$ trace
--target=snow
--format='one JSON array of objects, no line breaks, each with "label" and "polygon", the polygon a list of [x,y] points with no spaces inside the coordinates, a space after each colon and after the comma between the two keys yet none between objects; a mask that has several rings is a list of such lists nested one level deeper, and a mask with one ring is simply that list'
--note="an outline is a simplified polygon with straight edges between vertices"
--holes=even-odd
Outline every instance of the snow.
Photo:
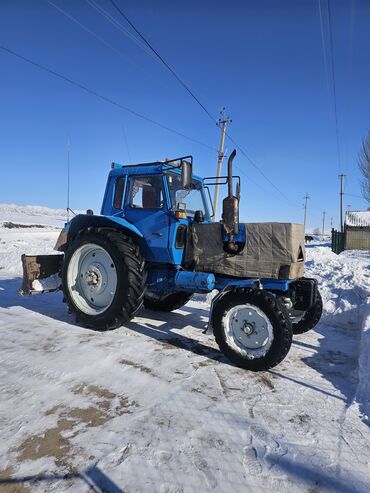
[{"label": "snow", "polygon": [[32,288],[33,290],[41,292],[45,290],[54,290],[58,289],[61,285],[61,277],[57,274],[52,274],[52,275],[46,278],[34,280],[32,283]]},{"label": "snow", "polygon": [[346,213],[345,222],[347,226],[370,226],[370,211],[347,211]]},{"label": "snow", "polygon": [[[13,204],[0,204],[0,223],[6,221],[27,224],[36,224],[34,223],[45,225],[62,227],[67,220],[67,213],[65,209],[54,209],[42,206],[32,205],[25,205],[25,206]],[[74,211],[77,214],[86,212],[84,211]]]},{"label": "snow", "polygon": [[369,258],[346,253],[336,256],[325,243],[307,245],[307,276],[318,278],[324,304],[324,315],[316,329],[296,337],[287,358],[277,367],[268,372],[253,373],[231,366],[218,350],[212,337],[204,334],[211,296],[197,296],[180,310],[167,314],[142,309],[134,320],[115,331],[99,333],[80,327],[67,311],[60,292],[19,298],[17,291],[21,283],[21,253],[51,253],[58,233],[59,212],[40,214],[36,222],[30,218],[30,207],[17,209],[17,218],[7,217],[3,207],[2,220],[7,221],[49,224],[48,228],[7,230],[0,227],[0,490],[20,492],[137,492],[150,491],[162,493],[235,492],[368,492],[370,479],[370,444],[369,399],[370,349]]},{"label": "snow", "polygon": [[359,382],[357,394],[357,400],[359,403],[361,412],[370,426],[370,305],[369,302],[365,309],[365,313],[362,324],[362,331],[360,343],[361,350],[359,360]]}]

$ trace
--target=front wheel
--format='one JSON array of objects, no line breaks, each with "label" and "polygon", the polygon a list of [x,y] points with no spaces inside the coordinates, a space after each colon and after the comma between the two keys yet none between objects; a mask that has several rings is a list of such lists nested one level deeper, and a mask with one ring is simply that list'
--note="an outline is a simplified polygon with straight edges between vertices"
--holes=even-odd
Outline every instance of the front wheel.
[{"label": "front wheel", "polygon": [[265,291],[249,290],[237,292],[231,291],[220,298],[215,307],[212,317],[212,325],[216,341],[223,353],[236,365],[249,370],[256,371],[266,370],[275,366],[283,360],[289,351],[292,341],[292,327],[287,312],[278,300]]},{"label": "front wheel", "polygon": [[144,268],[144,261],[140,253],[139,248],[133,239],[120,233],[112,231],[83,233],[72,241],[65,255],[62,273],[62,283],[64,295],[70,310],[76,315],[76,319],[86,326],[100,330],[107,330],[118,327],[132,318],[142,303],[144,295],[146,279],[146,272]]}]

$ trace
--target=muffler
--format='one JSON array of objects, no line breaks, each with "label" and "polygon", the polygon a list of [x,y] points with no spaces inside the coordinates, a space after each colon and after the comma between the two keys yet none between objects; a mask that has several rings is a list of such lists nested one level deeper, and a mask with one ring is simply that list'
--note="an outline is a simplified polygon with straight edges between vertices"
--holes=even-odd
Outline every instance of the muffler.
[{"label": "muffler", "polygon": [[238,246],[234,242],[234,236],[238,234],[239,230],[239,197],[233,195],[233,173],[232,166],[233,160],[236,154],[235,148],[229,157],[228,162],[228,176],[227,180],[228,184],[228,195],[223,201],[223,205],[222,220],[224,232],[227,236],[228,239],[227,248],[230,252],[234,252],[238,250]]}]

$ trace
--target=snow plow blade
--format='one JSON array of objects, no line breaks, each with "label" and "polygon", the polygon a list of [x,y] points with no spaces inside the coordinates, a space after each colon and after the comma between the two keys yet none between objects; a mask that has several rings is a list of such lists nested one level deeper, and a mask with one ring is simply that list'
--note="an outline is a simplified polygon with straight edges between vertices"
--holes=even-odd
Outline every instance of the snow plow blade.
[{"label": "snow plow blade", "polygon": [[38,293],[50,292],[59,290],[61,287],[61,278],[60,276],[64,254],[54,255],[44,255],[28,256],[24,254],[21,256],[23,268],[23,282],[19,292],[20,295],[28,295]]}]

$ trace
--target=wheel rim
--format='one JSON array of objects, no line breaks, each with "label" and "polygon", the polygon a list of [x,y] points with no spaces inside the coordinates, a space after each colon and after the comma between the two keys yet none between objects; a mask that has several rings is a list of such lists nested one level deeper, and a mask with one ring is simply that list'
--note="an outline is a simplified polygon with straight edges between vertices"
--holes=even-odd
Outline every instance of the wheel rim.
[{"label": "wheel rim", "polygon": [[274,338],[272,325],[266,314],[256,306],[249,304],[233,306],[227,313],[224,320],[225,333],[228,344],[236,351],[250,359],[259,358],[265,356],[272,344]]},{"label": "wheel rim", "polygon": [[90,315],[97,315],[104,312],[112,304],[117,288],[117,275],[114,263],[108,252],[101,246],[92,243],[83,245],[76,249],[71,258],[67,270],[67,283],[70,296],[75,305],[84,313]]}]

